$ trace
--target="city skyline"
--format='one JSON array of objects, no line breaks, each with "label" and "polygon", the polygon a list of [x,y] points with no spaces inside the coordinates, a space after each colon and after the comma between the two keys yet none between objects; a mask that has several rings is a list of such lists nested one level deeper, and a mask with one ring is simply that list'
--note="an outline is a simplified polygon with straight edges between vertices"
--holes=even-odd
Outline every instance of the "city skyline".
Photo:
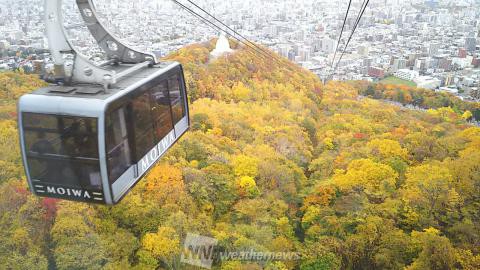
[{"label": "city skyline", "polygon": [[[409,78],[420,87],[450,91],[464,98],[471,98],[477,96],[480,79],[478,50],[480,30],[480,9],[477,1],[418,1],[378,0],[371,1],[333,77],[338,80],[379,80],[386,76],[395,76],[399,78]],[[324,78],[331,73],[331,65],[348,1],[305,0],[301,1],[203,1],[192,1],[247,38],[267,47]],[[182,9],[172,1],[146,1],[96,0],[95,4],[101,20],[113,34],[140,50],[151,51],[164,56],[189,44],[208,41],[217,36],[220,32]],[[0,31],[6,39],[0,41],[0,49],[4,51],[35,50],[47,49],[48,45],[44,36],[43,15],[43,1],[11,1],[5,0],[0,2]],[[102,59],[103,53],[89,33],[80,16],[74,0],[65,0],[64,5],[66,29],[74,44],[82,53],[97,60]],[[362,1],[353,1],[340,46],[341,52],[352,29]],[[22,59],[14,60],[7,54],[0,66],[6,69],[13,65],[22,65],[28,68],[31,63]],[[209,17],[186,0],[180,2],[204,16]],[[221,27],[234,36],[231,30]]]}]

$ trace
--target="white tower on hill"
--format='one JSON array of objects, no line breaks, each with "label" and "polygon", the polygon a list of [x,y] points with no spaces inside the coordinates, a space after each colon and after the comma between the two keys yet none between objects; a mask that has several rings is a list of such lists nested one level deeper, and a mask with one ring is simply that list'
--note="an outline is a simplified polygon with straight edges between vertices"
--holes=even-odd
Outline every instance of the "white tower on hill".
[{"label": "white tower on hill", "polygon": [[223,33],[219,36],[219,37],[216,44],[216,48],[211,52],[211,56],[214,58],[217,58],[227,53],[230,53],[234,51],[230,48],[229,40],[228,42],[228,40]]}]

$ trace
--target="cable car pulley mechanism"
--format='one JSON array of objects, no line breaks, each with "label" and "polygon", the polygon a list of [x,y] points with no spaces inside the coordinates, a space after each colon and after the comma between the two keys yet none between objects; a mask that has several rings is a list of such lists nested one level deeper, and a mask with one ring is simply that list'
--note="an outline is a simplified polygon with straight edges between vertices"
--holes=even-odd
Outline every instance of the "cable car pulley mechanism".
[{"label": "cable car pulley mechanism", "polygon": [[[93,37],[106,54],[107,61],[99,65],[95,64],[77,50],[69,39],[64,26],[62,12],[62,0],[45,0],[46,28],[46,32],[52,57],[55,65],[54,71],[55,81],[68,85],[76,83],[101,84],[106,89],[115,84],[124,77],[146,67],[154,65],[159,63],[157,57],[152,53],[141,52],[123,43],[119,40],[107,30],[98,18],[94,3],[90,0],[76,0],[76,4],[85,23]],[[117,67],[120,65],[127,65],[123,67]]]}]

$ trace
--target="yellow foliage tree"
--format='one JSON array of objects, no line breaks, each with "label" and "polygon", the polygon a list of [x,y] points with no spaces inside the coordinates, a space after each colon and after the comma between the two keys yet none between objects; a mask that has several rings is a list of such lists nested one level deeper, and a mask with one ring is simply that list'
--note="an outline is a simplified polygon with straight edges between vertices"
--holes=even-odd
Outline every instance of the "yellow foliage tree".
[{"label": "yellow foliage tree", "polygon": [[254,197],[258,195],[260,193],[255,181],[253,177],[247,176],[242,176],[244,177],[240,177],[237,181],[238,191],[240,196]]},{"label": "yellow foliage tree", "polygon": [[143,237],[142,242],[142,248],[147,251],[151,253],[154,257],[163,262],[171,267],[174,265],[176,257],[180,252],[180,240],[174,228],[170,227],[162,227],[161,225],[156,233],[148,233]]},{"label": "yellow foliage tree", "polygon": [[234,172],[237,177],[248,176],[255,178],[258,174],[258,160],[255,158],[244,155],[240,155],[233,158],[232,163],[234,167]]},{"label": "yellow foliage tree", "polygon": [[3,154],[0,156],[0,160],[2,160],[16,164],[20,164],[20,155],[18,137],[18,133],[16,127],[16,122],[9,120],[0,121],[0,148]]},{"label": "yellow foliage tree", "polygon": [[328,137],[323,140],[324,147],[328,150],[331,150],[335,149],[335,145],[334,144],[333,139],[332,139]]},{"label": "yellow foliage tree", "polygon": [[424,232],[420,232],[412,231],[412,237],[421,250],[419,255],[412,264],[404,268],[407,270],[439,269],[454,269],[455,259],[455,250],[447,237],[442,236],[439,230],[431,227],[424,230]]},{"label": "yellow foliage tree", "polygon": [[426,164],[411,168],[407,171],[406,176],[405,188],[402,190],[403,198],[415,206],[427,211],[428,215],[432,215],[434,211],[442,209],[444,205],[449,205],[449,201],[455,201],[456,194],[452,189],[453,178],[448,168],[439,164]]},{"label": "yellow foliage tree", "polygon": [[187,196],[183,180],[182,171],[177,167],[167,164],[159,164],[158,166],[154,167],[147,177],[145,184],[146,195],[151,197],[161,204],[176,204],[181,205],[187,203],[186,198]]},{"label": "yellow foliage tree", "polygon": [[247,87],[241,82],[239,82],[232,87],[232,91],[234,99],[236,102],[243,101],[247,101],[250,95],[251,91],[248,87]]},{"label": "yellow foliage tree", "polygon": [[467,121],[471,120],[473,116],[472,112],[467,110],[467,111],[464,112],[462,116],[463,119]]},{"label": "yellow foliage tree", "polygon": [[366,193],[379,198],[384,198],[395,190],[395,187],[398,175],[390,166],[375,162],[369,159],[360,159],[352,161],[349,165],[346,173],[338,173],[333,176],[333,183],[345,192],[351,191],[355,187],[362,188]]},{"label": "yellow foliage tree", "polygon": [[382,159],[393,157],[398,157],[404,160],[407,160],[408,151],[406,149],[402,148],[399,142],[393,140],[385,139],[375,139],[371,141],[370,141],[367,146],[371,148],[371,152],[376,155],[379,155]]},{"label": "yellow foliage tree", "polygon": [[471,250],[457,249],[455,253],[457,262],[461,265],[461,269],[468,270],[476,270],[480,269],[480,254],[474,255]]},{"label": "yellow foliage tree", "polygon": [[308,196],[304,199],[303,208],[304,209],[308,208],[311,205],[317,205],[325,207],[330,205],[330,204],[335,197],[335,191],[334,187],[330,186],[319,186],[315,191],[314,193]]}]

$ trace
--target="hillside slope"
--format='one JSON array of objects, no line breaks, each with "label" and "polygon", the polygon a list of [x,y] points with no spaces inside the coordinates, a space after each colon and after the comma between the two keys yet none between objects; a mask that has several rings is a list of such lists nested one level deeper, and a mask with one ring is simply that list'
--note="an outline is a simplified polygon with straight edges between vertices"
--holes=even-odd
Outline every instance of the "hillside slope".
[{"label": "hillside slope", "polygon": [[469,125],[459,114],[448,108],[439,108],[428,112],[412,111],[357,95],[362,88],[355,84],[332,82],[324,86],[314,75],[284,61],[282,65],[256,57],[239,47],[234,55],[214,60],[208,58],[213,43],[186,47],[168,58],[184,63],[191,102],[192,129],[162,161],[117,207],[107,207],[36,198],[29,194],[21,171],[15,134],[14,113],[7,114],[0,123],[0,172],[0,265],[21,269],[128,269],[199,269],[180,263],[180,257],[187,232],[217,238],[219,247],[229,251],[300,252],[301,258],[289,261],[222,261],[215,264],[214,269],[412,269],[480,269],[480,166],[480,129]]}]

